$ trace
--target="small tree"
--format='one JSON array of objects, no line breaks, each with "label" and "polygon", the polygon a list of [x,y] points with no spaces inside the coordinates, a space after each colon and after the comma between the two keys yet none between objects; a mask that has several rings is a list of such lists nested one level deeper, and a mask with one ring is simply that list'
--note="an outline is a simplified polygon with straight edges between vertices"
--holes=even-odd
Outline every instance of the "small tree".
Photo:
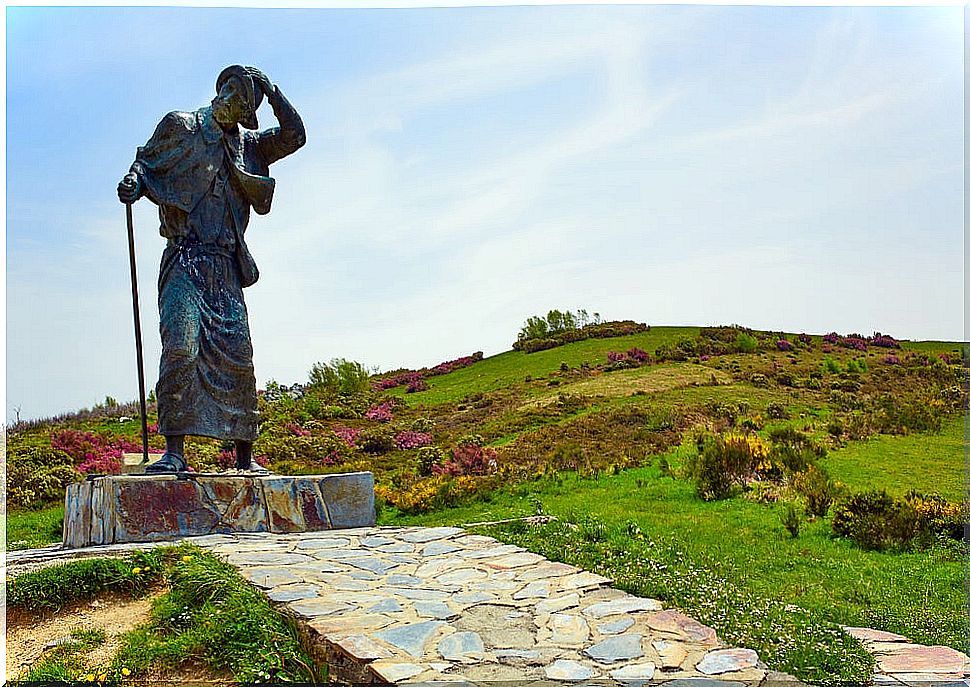
[{"label": "small tree", "polygon": [[349,395],[368,391],[370,387],[370,371],[359,362],[351,361],[341,358],[333,358],[330,363],[315,363],[309,373],[309,386],[314,389],[318,389],[334,395],[338,394]]}]

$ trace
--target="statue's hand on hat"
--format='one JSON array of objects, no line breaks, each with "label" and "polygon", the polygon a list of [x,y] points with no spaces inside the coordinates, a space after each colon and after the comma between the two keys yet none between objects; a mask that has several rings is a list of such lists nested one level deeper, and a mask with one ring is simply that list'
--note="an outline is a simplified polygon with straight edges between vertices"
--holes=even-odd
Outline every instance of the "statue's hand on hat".
[{"label": "statue's hand on hat", "polygon": [[269,78],[260,70],[252,68],[250,74],[256,87],[260,88],[267,98],[270,99],[275,95],[275,89]]}]

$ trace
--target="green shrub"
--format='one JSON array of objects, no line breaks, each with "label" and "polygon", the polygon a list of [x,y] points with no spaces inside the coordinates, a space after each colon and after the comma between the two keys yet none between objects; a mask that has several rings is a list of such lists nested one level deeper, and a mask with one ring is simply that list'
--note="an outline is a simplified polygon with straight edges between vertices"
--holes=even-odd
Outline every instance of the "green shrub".
[{"label": "green shrub", "polygon": [[822,367],[822,371],[834,374],[837,374],[841,372],[841,367],[838,362],[834,359],[827,357],[823,360]]},{"label": "green shrub", "polygon": [[334,395],[341,394],[346,396],[370,391],[370,371],[359,362],[351,361],[341,358],[335,358],[329,363],[315,363],[309,373],[309,384],[310,388],[324,391],[329,394]]},{"label": "green shrub", "polygon": [[374,455],[382,455],[395,449],[393,435],[389,430],[382,427],[366,428],[361,432],[356,441],[357,446],[366,453]]},{"label": "green shrub", "polygon": [[10,446],[7,453],[7,499],[9,506],[17,508],[32,508],[47,502],[63,499],[65,490],[68,485],[81,480],[82,476],[75,467],[73,460],[66,452],[49,447],[37,446],[16,447]]},{"label": "green shrub", "polygon": [[908,502],[892,498],[884,489],[859,492],[836,504],[833,514],[832,529],[836,534],[847,537],[863,548],[869,550],[904,549],[912,546],[922,534],[921,518],[915,509]]},{"label": "green shrub", "polygon": [[806,470],[795,475],[793,482],[794,489],[806,499],[806,511],[808,515],[822,517],[826,515],[837,494],[835,483],[823,468],[816,465],[809,465]]},{"label": "green shrub", "polygon": [[729,435],[725,436],[706,434],[697,439],[697,453],[688,459],[686,467],[689,477],[694,481],[697,494],[706,501],[722,499],[731,496],[737,486],[742,485],[751,475],[757,465],[767,458],[767,449],[754,435]]},{"label": "green shrub", "polygon": [[752,353],[758,350],[758,340],[752,335],[741,331],[738,335],[735,341],[738,353]]},{"label": "green shrub", "polygon": [[774,463],[778,463],[782,468],[784,475],[789,477],[807,470],[816,460],[825,456],[825,448],[816,444],[805,434],[789,427],[784,427],[773,430],[770,434],[771,450],[771,458]]}]

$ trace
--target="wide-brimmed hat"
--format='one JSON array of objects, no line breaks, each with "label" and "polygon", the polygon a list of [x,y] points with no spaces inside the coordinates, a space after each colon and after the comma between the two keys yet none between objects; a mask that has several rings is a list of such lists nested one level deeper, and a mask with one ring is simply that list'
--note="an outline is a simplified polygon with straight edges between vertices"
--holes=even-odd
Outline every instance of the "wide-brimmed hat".
[{"label": "wide-brimmed hat", "polygon": [[239,122],[248,129],[258,129],[256,111],[261,103],[263,96],[263,91],[255,82],[252,74],[260,72],[256,68],[239,65],[231,65],[222,70],[217,78],[216,85],[216,92],[218,93],[227,80],[232,77],[238,77],[243,86],[245,92],[248,111]]}]

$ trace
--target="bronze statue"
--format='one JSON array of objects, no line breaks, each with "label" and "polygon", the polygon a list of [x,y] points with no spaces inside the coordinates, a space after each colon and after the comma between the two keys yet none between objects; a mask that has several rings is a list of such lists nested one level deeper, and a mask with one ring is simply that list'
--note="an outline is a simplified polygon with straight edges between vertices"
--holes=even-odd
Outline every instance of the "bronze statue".
[{"label": "bronze statue", "polygon": [[[160,460],[147,468],[148,473],[185,471],[184,438],[188,434],[234,441],[237,469],[251,469],[252,448],[258,429],[255,380],[248,317],[242,289],[255,283],[260,274],[244,240],[252,208],[258,215],[269,212],[276,180],[268,176],[269,165],[301,148],[305,142],[305,130],[300,116],[279,90],[259,69],[232,64],[219,74],[212,104],[194,112],[170,112],[162,120],[145,146],[138,148],[134,163],[118,186],[118,198],[127,205],[146,195],[159,208],[160,232],[168,241],[161,260],[158,288],[162,349],[157,392],[159,433],[165,436],[167,450]],[[256,113],[264,95],[271,106],[280,126],[259,132]]]}]

